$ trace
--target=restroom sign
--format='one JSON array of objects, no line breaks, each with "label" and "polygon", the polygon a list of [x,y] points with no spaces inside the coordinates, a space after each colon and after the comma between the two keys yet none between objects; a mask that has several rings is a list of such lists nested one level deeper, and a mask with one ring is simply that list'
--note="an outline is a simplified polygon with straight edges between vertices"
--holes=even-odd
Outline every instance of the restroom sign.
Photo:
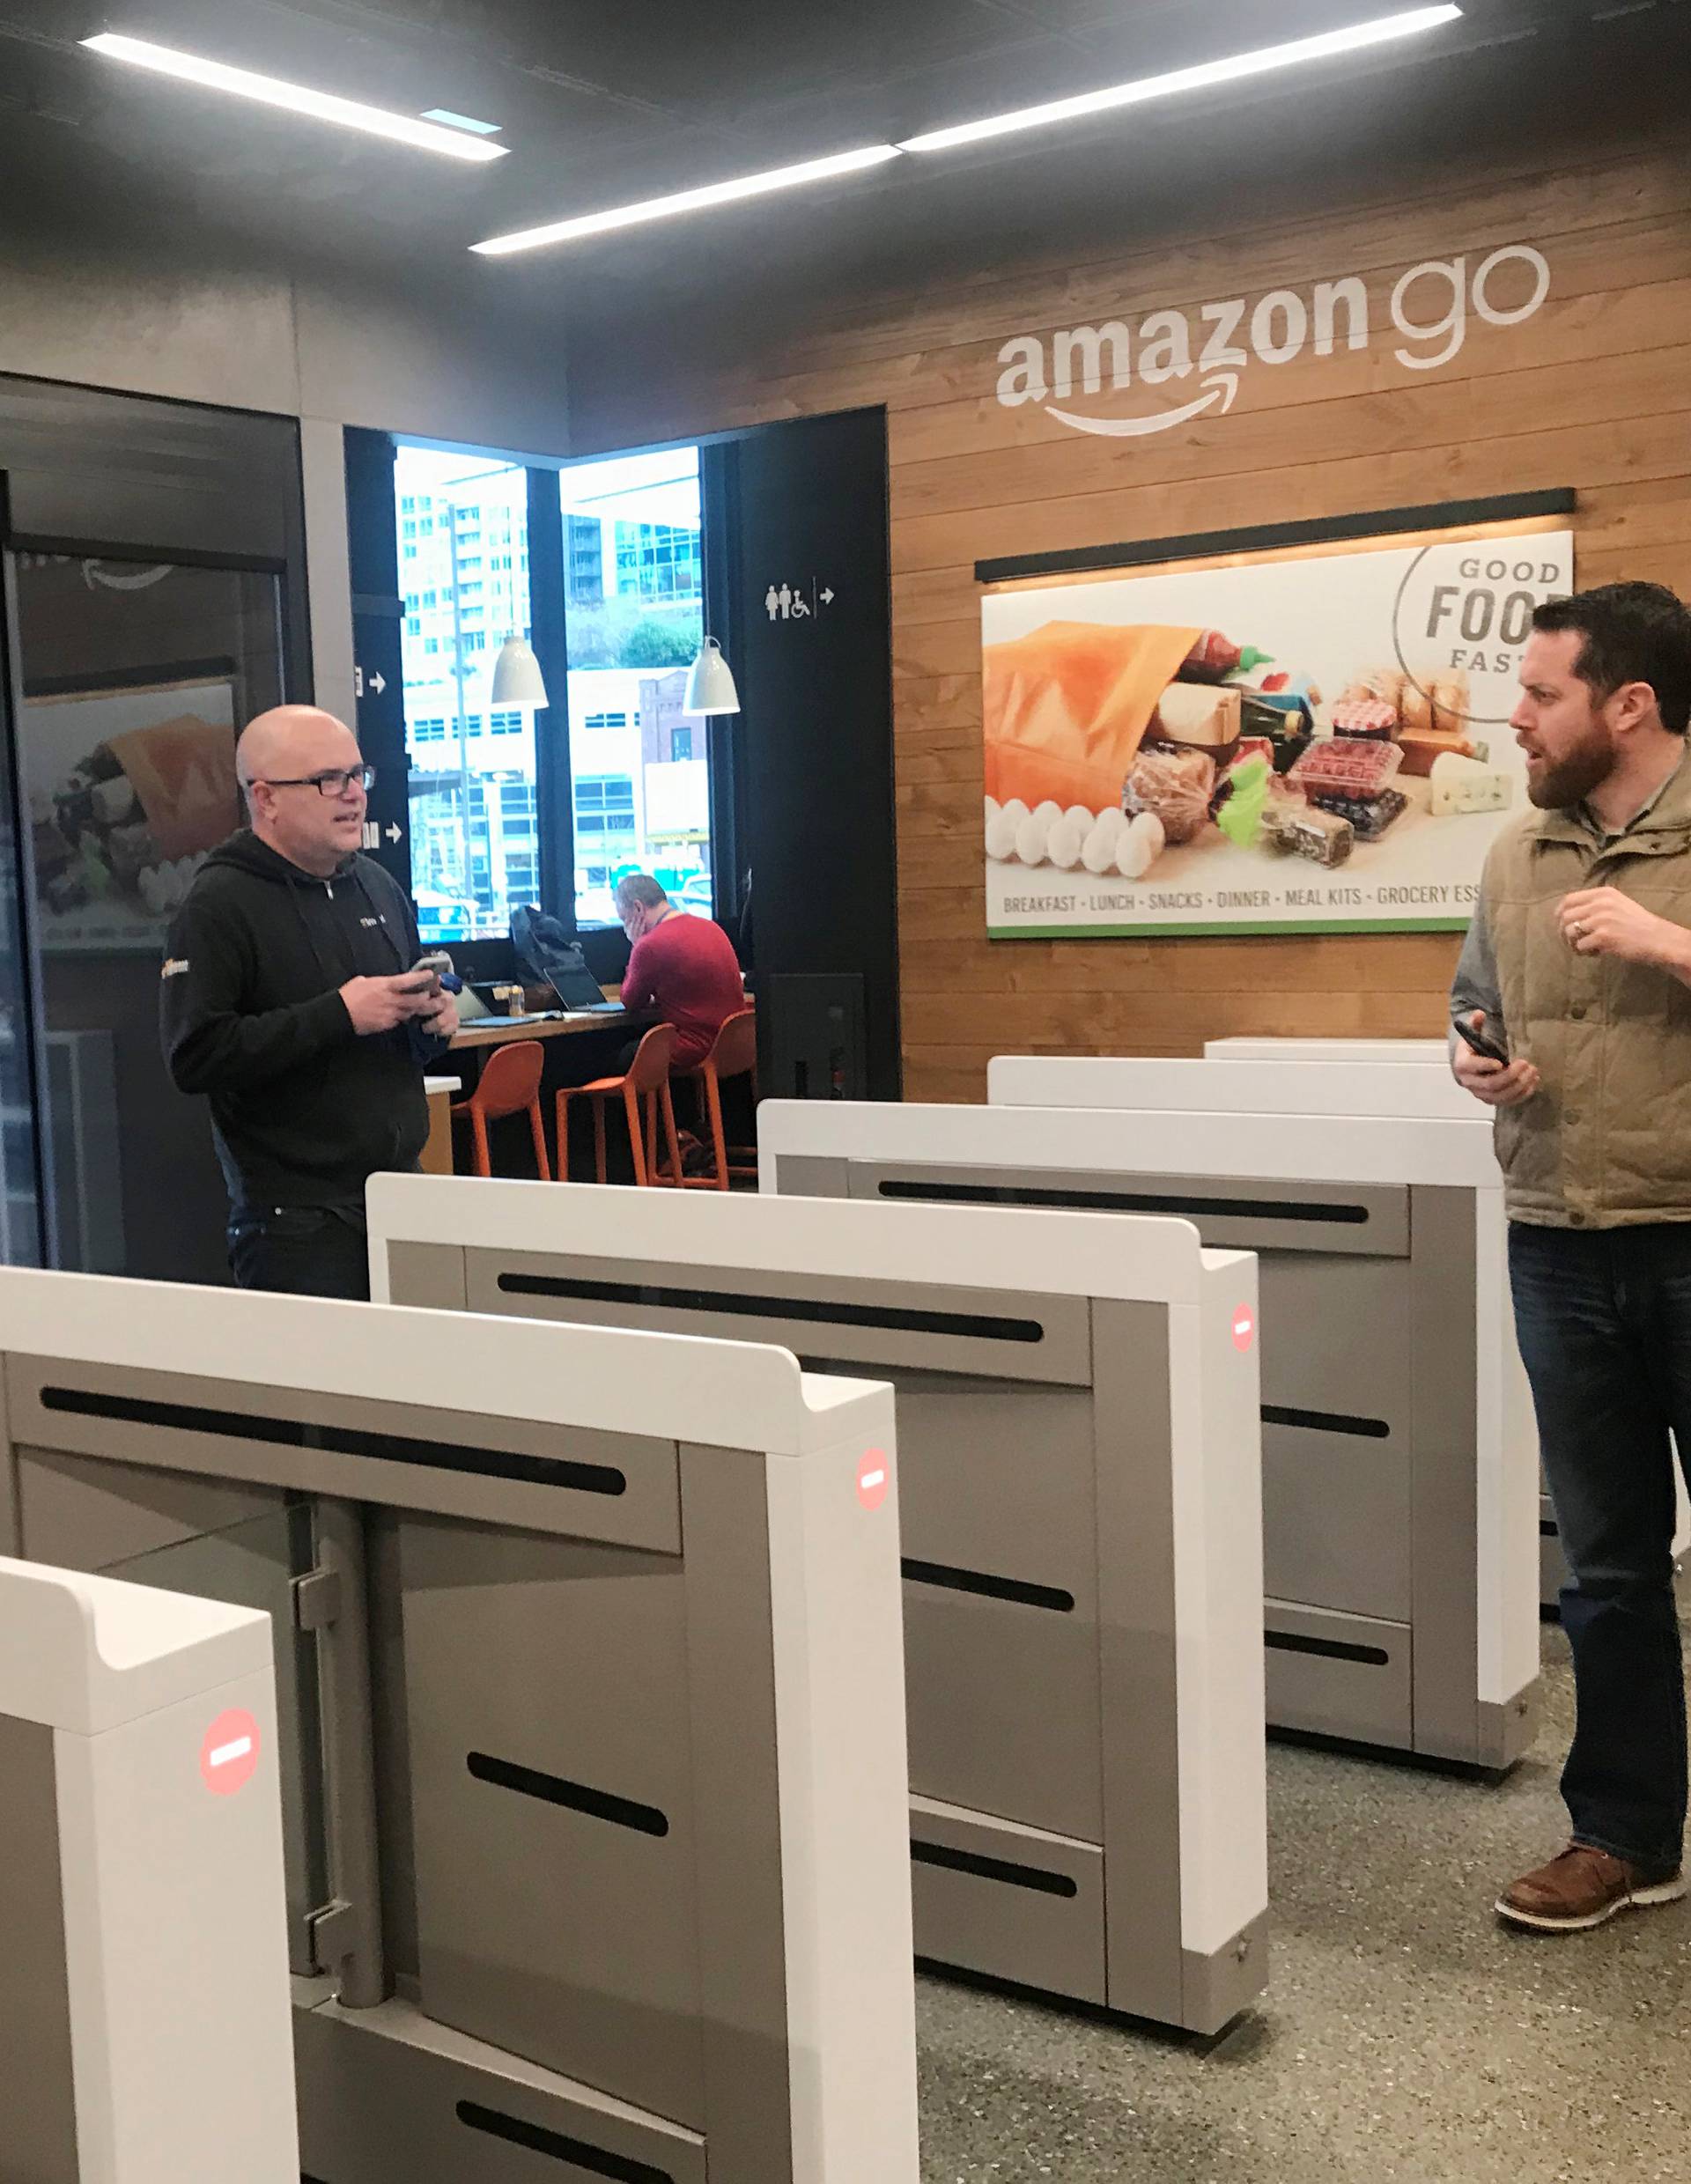
[{"label": "restroom sign", "polygon": [[201,1748],[200,1769],[204,1784],[213,1796],[232,1797],[247,1785],[255,1772],[260,1753],[260,1730],[255,1716],[245,1709],[230,1709],[220,1715],[206,1730]]},{"label": "restroom sign", "polygon": [[1254,1314],[1249,1306],[1242,1304],[1237,1308],[1233,1317],[1231,1330],[1234,1345],[1240,1353],[1249,1352],[1254,1339],[1256,1325]]},{"label": "restroom sign", "polygon": [[857,1495],[864,1508],[872,1512],[879,1509],[886,1499],[890,1482],[890,1463],[886,1452],[878,1449],[871,1449],[860,1459],[857,1475]]}]

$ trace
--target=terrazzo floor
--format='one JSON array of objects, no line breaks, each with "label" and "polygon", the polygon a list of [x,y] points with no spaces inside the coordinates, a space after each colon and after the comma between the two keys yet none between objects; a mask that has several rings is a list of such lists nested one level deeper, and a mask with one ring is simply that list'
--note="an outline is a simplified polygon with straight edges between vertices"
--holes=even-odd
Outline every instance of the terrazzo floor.
[{"label": "terrazzo floor", "polygon": [[1566,1642],[1554,1626],[1545,1630],[1545,1701],[1535,1749],[1502,1785],[1276,1742],[1269,1752],[1273,1959],[1265,2003],[1213,2045],[1185,2041],[928,1976],[919,1980],[924,2184],[1488,2184],[1619,2179],[1691,2184],[1691,1902],[1624,1916],[1584,1937],[1527,1937],[1505,1931],[1490,1911],[1500,1885],[1561,1848],[1566,1826],[1555,1782],[1572,1716]]}]

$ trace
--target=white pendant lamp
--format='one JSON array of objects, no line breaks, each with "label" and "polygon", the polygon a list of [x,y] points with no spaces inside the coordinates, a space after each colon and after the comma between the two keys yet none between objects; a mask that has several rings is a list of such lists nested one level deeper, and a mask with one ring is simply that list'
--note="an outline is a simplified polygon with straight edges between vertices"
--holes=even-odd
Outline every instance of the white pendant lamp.
[{"label": "white pendant lamp", "polygon": [[737,715],[742,710],[734,676],[718,640],[708,636],[691,666],[682,710],[690,715]]},{"label": "white pendant lamp", "polygon": [[543,709],[549,707],[550,701],[539,662],[529,643],[514,633],[508,634],[497,657],[492,672],[490,702],[494,706]]}]

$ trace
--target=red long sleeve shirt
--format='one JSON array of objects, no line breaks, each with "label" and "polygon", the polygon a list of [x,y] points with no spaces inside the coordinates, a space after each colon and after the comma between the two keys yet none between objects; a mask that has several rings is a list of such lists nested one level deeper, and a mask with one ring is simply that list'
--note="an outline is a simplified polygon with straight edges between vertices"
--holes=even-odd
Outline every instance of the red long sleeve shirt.
[{"label": "red long sleeve shirt", "polygon": [[624,1006],[633,1012],[652,1009],[678,1031],[674,1066],[690,1068],[706,1056],[724,1021],[747,1007],[737,957],[725,931],[712,920],[676,911],[643,934],[633,947],[620,993]]}]

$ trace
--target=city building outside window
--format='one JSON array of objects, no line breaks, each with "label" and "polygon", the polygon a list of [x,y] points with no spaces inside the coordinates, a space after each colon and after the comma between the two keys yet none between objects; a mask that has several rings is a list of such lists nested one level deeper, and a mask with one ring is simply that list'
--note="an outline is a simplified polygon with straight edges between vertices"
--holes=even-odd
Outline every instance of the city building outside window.
[{"label": "city building outside window", "polygon": [[604,597],[603,570],[602,522],[596,517],[569,514],[565,517],[568,574],[567,600],[571,606],[592,607],[602,604]]},{"label": "city building outside window", "polygon": [[699,596],[702,587],[702,562],[698,531],[665,523],[617,521],[615,530],[618,594],[631,594],[650,601],[665,602]]},{"label": "city building outside window", "polygon": [[[402,446],[395,451],[402,535],[414,529],[417,544],[405,548],[407,594],[419,602],[402,626],[402,650],[410,785],[411,882],[423,938],[432,944],[503,937],[508,933],[512,909],[535,901],[538,890],[536,767],[532,716],[518,712],[487,712],[491,657],[507,633],[531,634],[527,565],[528,477],[522,465]],[[513,546],[516,568],[484,568],[480,540],[494,520]],[[412,520],[403,513],[410,504],[431,512]]]},{"label": "city building outside window", "polygon": [[636,832],[635,794],[632,778],[627,774],[595,778],[584,777],[577,778],[574,787],[578,835]]},{"label": "city building outside window", "polygon": [[565,524],[569,743],[574,829],[575,911],[580,926],[604,926],[615,922],[614,885],[628,871],[648,871],[687,909],[710,913],[712,903],[709,771],[703,724],[682,712],[688,669],[704,638],[702,523],[698,450],[691,448],[572,465],[560,475]]}]

